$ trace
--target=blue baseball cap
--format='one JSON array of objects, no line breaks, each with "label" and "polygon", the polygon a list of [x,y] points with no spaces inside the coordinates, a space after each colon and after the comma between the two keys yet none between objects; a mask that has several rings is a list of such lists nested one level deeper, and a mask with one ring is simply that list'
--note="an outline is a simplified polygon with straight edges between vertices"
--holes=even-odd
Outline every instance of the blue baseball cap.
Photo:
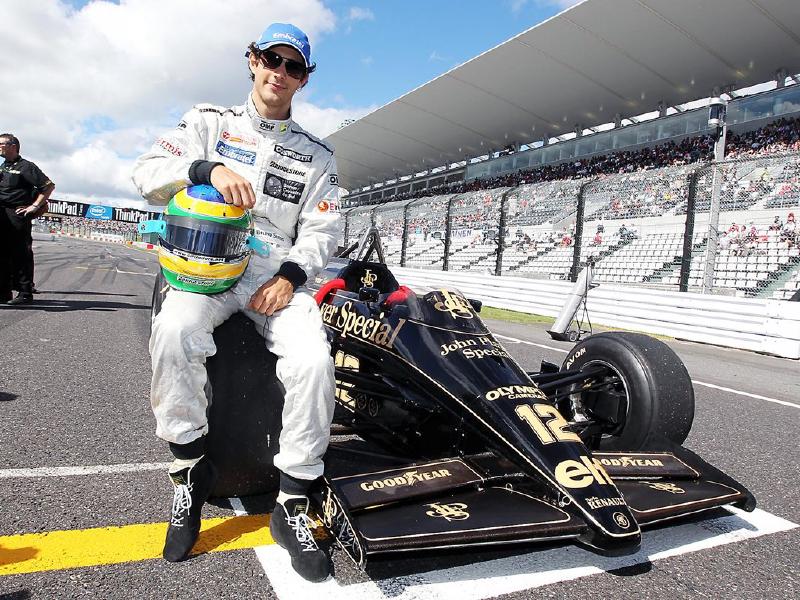
[{"label": "blue baseball cap", "polygon": [[309,71],[313,71],[315,66],[311,59],[311,46],[307,36],[304,32],[294,25],[286,23],[273,23],[266,28],[255,45],[260,50],[265,50],[273,46],[280,45],[286,45],[295,48],[303,57],[305,64]]}]

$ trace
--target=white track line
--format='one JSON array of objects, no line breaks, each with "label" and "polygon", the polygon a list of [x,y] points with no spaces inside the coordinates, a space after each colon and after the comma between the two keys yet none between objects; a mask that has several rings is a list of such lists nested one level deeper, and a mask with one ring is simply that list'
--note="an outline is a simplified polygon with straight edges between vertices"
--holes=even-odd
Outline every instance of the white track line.
[{"label": "white track line", "polygon": [[247,515],[248,513],[244,507],[242,502],[240,498],[236,497],[232,497],[227,499],[228,500],[235,515],[238,516]]},{"label": "white track line", "polygon": [[729,508],[732,514],[705,521],[645,532],[641,551],[634,555],[614,558],[604,558],[573,545],[547,550],[537,550],[524,554],[460,566],[344,586],[332,578],[318,585],[306,582],[292,570],[288,553],[275,545],[257,547],[255,551],[279,600],[293,600],[318,597],[327,600],[358,600],[390,598],[394,600],[480,600],[539,587],[683,554],[702,550],[796,528],[796,524],[761,510],[749,513]]},{"label": "white track line", "polygon": [[566,353],[570,350],[561,348],[545,345],[503,335],[493,333],[494,337],[503,339],[511,341],[515,343],[521,343],[559,352]]},{"label": "white track line", "polygon": [[[751,398],[765,401],[794,408],[800,409],[800,404],[798,404],[778,399],[734,389],[696,380],[692,380],[693,384],[711,388]],[[519,343],[533,346],[564,353],[570,350],[545,345],[498,334],[494,334],[494,337],[510,341],[514,343]]]},{"label": "white track line", "polygon": [[121,274],[126,274],[143,276],[154,277],[158,275],[154,273],[147,273],[137,272],[125,271],[118,269],[120,268],[115,268],[116,273]]},{"label": "white track line", "polygon": [[124,473],[167,469],[171,463],[144,463],[86,466],[56,467],[29,468],[9,469],[0,470],[0,479],[15,478],[56,477]]},{"label": "white track line", "polygon": [[782,405],[798,409],[800,409],[800,404],[797,404],[786,401],[746,392],[709,383],[692,380],[694,384],[741,395]]},{"label": "white track line", "polygon": [[136,272],[120,270],[119,268],[115,267],[113,269],[110,267],[94,267],[80,266],[76,266],[72,268],[83,270],[106,271],[113,271],[119,274],[124,274],[154,277],[158,275],[155,273],[150,273]]}]

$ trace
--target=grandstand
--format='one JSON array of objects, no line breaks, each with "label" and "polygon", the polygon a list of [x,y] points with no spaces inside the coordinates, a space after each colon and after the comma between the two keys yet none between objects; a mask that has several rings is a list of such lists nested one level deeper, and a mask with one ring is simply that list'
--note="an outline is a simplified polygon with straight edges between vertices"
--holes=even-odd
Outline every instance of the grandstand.
[{"label": "grandstand", "polygon": [[[365,225],[375,224],[383,235],[389,263],[412,267],[568,279],[593,256],[597,281],[642,285],[784,299],[794,295],[798,258],[796,232],[772,227],[800,208],[800,76],[786,76],[800,71],[800,21],[789,0],[762,0],[752,3],[712,0],[701,4],[588,0],[460,66],[329,136],[338,153],[340,181],[350,192],[345,201],[346,238],[356,238]],[[713,163],[715,130],[709,126],[702,91],[728,98],[727,161]],[[729,222],[738,224],[736,234],[726,231]],[[745,88],[773,80],[756,91]],[[708,265],[714,270],[711,282],[705,274]],[[712,215],[712,195],[720,199]]]},{"label": "grandstand", "polygon": [[[584,265],[590,255],[596,260],[596,280],[609,283],[658,285],[669,288],[679,287],[691,178],[695,176],[693,219],[699,227],[707,224],[714,174],[704,161],[676,166],[643,169],[632,172],[483,189],[454,194],[433,196],[358,207],[344,212],[351,242],[366,227],[375,223],[385,240],[387,263],[427,269],[465,270],[568,280],[574,263],[574,247],[562,243],[565,234],[574,235],[579,194],[584,202],[583,228],[592,232],[600,223],[608,233],[596,244],[593,233],[582,236],[578,265]],[[737,160],[723,164],[720,186],[720,223],[738,223],[737,228],[746,229],[753,239],[722,237],[714,263],[713,285],[717,292],[784,299],[794,289],[786,277],[799,262],[797,246],[781,238],[781,231],[767,231],[773,220],[786,218],[791,209],[800,209],[800,155],[794,150],[800,139],[800,119],[785,120],[781,136],[772,138],[769,148],[736,148]],[[707,232],[693,232],[687,289],[701,289],[708,241]],[[619,228],[639,231],[636,238],[618,236]],[[762,137],[761,128],[746,139]],[[404,231],[406,240],[405,261],[403,255]],[[517,175],[523,182],[528,174]],[[502,247],[499,269],[497,257]]]}]

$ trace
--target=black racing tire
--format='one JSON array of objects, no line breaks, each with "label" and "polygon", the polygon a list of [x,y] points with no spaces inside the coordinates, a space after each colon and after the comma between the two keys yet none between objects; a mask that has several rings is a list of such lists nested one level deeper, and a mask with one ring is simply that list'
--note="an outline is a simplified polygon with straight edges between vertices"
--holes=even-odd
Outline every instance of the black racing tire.
[{"label": "black racing tire", "polygon": [[593,335],[576,344],[568,354],[562,366],[562,370],[587,368],[601,365],[607,367],[610,373],[618,376],[622,383],[616,386],[619,391],[624,390],[626,404],[624,418],[613,431],[603,435],[596,447],[590,449],[632,451],[640,450],[650,447],[654,441],[666,439],[677,444],[682,444],[688,435],[694,418],[694,392],[690,377],[684,364],[671,348],[659,340],[643,334],[624,332],[606,332]]}]

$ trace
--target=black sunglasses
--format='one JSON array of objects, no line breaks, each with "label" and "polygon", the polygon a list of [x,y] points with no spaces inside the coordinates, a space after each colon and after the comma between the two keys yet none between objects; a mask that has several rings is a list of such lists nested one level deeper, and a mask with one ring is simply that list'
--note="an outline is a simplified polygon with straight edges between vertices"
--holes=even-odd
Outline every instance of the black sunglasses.
[{"label": "black sunglasses", "polygon": [[275,70],[279,68],[281,64],[285,64],[286,74],[294,79],[301,80],[308,74],[308,69],[304,63],[292,59],[286,58],[268,49],[259,52],[258,56],[267,69]]}]

